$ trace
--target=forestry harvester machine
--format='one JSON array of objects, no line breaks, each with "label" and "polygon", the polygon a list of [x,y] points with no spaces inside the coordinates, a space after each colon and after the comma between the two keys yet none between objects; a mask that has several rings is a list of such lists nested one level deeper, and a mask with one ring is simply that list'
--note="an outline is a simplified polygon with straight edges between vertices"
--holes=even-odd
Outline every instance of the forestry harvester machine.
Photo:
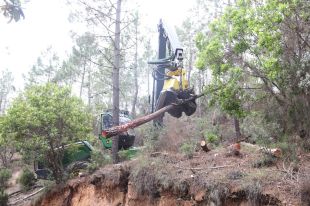
[{"label": "forestry harvester machine", "polygon": [[[174,117],[179,118],[181,117],[183,112],[188,116],[192,115],[196,110],[197,105],[194,98],[195,94],[193,89],[189,87],[189,81],[187,77],[187,71],[183,67],[183,48],[181,45],[174,29],[170,27],[161,20],[158,26],[159,37],[158,60],[153,61],[149,61],[148,63],[156,66],[153,71],[153,83],[152,108],[152,112],[156,111],[166,106],[171,104],[175,104],[176,106],[168,111],[169,114]],[[155,121],[161,124],[163,116]],[[193,100],[186,101],[191,98]]]},{"label": "forestry harvester machine", "polygon": [[[155,65],[153,72],[153,90],[151,106],[152,106],[152,114],[147,115],[134,120],[131,119],[128,112],[121,111],[120,116],[120,126],[113,127],[112,120],[112,111],[101,115],[101,125],[99,135],[99,137],[105,148],[112,148],[112,142],[110,137],[119,134],[119,149],[127,149],[133,145],[135,137],[133,129],[134,128],[153,119],[155,124],[160,125],[162,124],[164,112],[167,112],[174,117],[179,118],[181,117],[183,112],[188,116],[192,115],[196,110],[197,106],[195,100],[197,97],[194,92],[194,91],[189,85],[189,81],[187,77],[187,71],[183,67],[183,49],[181,45],[174,29],[165,24],[161,19],[158,26],[159,36],[158,59],[154,61],[148,61],[149,64]],[[169,104],[170,108],[167,107]]]},{"label": "forestry harvester machine", "polygon": [[[100,115],[99,130],[99,137],[104,147],[108,149],[112,147],[112,141],[110,137],[115,135],[119,135],[118,150],[123,149],[127,151],[132,155],[136,153],[137,149],[132,148],[135,138],[134,128],[151,120],[155,120],[155,124],[161,125],[163,120],[163,115],[166,110],[172,117],[180,118],[183,112],[188,116],[192,115],[196,110],[197,106],[195,100],[197,98],[193,89],[189,87],[189,81],[187,77],[187,71],[183,67],[183,49],[178,39],[174,29],[165,24],[161,20],[158,26],[159,36],[158,60],[147,62],[155,66],[153,73],[154,82],[153,80],[152,113],[132,121],[128,111],[121,110],[119,113],[120,126],[113,126],[112,110],[108,110]],[[69,170],[80,168],[85,168],[85,166],[90,159],[93,148],[87,141],[81,141],[70,145],[65,145],[64,149],[64,157],[62,161],[63,166]],[[38,177],[45,179],[51,174],[44,163],[47,161],[42,161],[35,164],[35,171]]]}]

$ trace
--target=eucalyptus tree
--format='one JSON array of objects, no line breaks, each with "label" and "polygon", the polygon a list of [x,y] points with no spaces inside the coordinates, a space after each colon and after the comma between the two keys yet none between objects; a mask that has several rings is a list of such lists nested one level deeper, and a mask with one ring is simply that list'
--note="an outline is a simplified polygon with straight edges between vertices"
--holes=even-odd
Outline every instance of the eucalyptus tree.
[{"label": "eucalyptus tree", "polygon": [[85,139],[91,133],[90,115],[87,110],[82,101],[71,93],[71,89],[66,87],[62,87],[52,83],[48,83],[43,85],[34,85],[29,87],[14,100],[5,117],[0,121],[1,131],[0,137],[12,138],[12,140],[19,142],[21,154],[28,160],[45,160],[47,165],[53,172],[53,176],[58,183],[63,180],[63,169],[62,161],[64,153],[64,145],[81,139]]},{"label": "eucalyptus tree", "polygon": [[[224,13],[210,25],[210,31],[197,35],[197,46],[199,50],[199,56],[196,66],[202,69],[207,67],[211,69],[213,77],[212,82],[208,89],[212,98],[211,102],[218,102],[222,109],[240,118],[246,116],[248,111],[256,107],[252,107],[258,101],[267,103],[267,117],[276,119],[282,127],[285,132],[298,132],[298,130],[306,130],[309,135],[310,122],[308,118],[309,112],[306,105],[309,105],[309,48],[308,38],[309,24],[309,16],[307,11],[310,5],[307,1],[283,1],[269,0],[264,2],[248,1],[238,1],[235,5],[228,7]],[[274,101],[277,106],[272,111],[268,107],[270,101]]]}]

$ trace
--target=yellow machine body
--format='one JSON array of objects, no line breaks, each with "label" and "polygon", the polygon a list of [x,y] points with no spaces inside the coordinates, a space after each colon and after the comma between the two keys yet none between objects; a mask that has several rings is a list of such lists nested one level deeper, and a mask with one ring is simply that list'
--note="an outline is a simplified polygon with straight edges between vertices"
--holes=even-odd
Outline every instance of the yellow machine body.
[{"label": "yellow machine body", "polygon": [[171,78],[164,81],[163,90],[163,91],[168,90],[179,91],[181,87],[183,91],[184,90],[188,89],[189,83],[188,85],[188,81],[186,77],[186,69],[180,68],[178,68],[178,69],[174,71],[170,71],[166,73],[166,76],[172,77]]},{"label": "yellow machine body", "polygon": [[[166,75],[167,79],[164,82],[163,88],[161,92],[158,100],[156,106],[156,110],[157,110],[167,105],[172,104],[177,104],[179,100],[181,100],[188,99],[194,95],[195,95],[193,89],[189,89],[189,83],[186,74],[187,74],[186,70],[182,68],[177,68],[179,69],[167,71]],[[192,115],[195,112],[196,108],[196,104],[195,100],[192,100],[187,103],[182,105],[177,106],[169,110],[168,113],[174,117],[178,118],[182,116],[182,112],[183,112],[188,116]]]}]

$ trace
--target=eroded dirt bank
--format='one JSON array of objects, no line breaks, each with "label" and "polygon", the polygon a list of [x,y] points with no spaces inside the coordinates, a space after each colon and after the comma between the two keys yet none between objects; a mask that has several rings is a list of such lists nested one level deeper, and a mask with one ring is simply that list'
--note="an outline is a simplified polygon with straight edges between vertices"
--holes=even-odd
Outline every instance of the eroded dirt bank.
[{"label": "eroded dirt bank", "polygon": [[310,155],[304,155],[299,158],[298,171],[289,164],[280,159],[268,165],[259,150],[251,145],[242,144],[241,155],[237,156],[227,155],[226,148],[217,148],[207,153],[203,152],[197,152],[191,157],[173,153],[161,152],[140,155],[134,160],[115,165],[108,165],[89,176],[74,179],[62,186],[57,186],[32,205],[39,206],[92,206],[96,205],[113,206],[170,206],[174,205],[195,206],[205,205],[209,206],[259,206],[264,205],[309,206],[310,187],[306,187],[300,191],[300,184],[308,184],[310,168]]},{"label": "eroded dirt bank", "polygon": [[[9,205],[27,205],[42,206],[70,206],[115,205],[119,206],[148,205],[188,205],[235,206],[239,205],[244,206],[276,205],[291,206],[310,206],[310,200],[310,172],[310,155],[306,154],[300,157],[300,162],[297,166],[286,163],[281,158],[272,163],[266,162],[264,167],[261,160],[265,161],[257,150],[243,145],[242,155],[236,156],[227,155],[225,148],[218,148],[207,153],[203,152],[197,152],[191,157],[173,153],[161,152],[147,153],[139,156],[134,160],[124,162],[118,165],[107,165],[94,173],[85,177],[72,179],[65,184],[56,186],[38,198],[39,194],[26,201],[19,201],[19,204],[11,204],[21,198],[15,198]],[[35,192],[30,191],[28,195]]]},{"label": "eroded dirt bank", "polygon": [[[235,206],[240,205],[244,206],[251,205],[282,205],[281,201],[271,195],[265,194],[255,194],[253,190],[253,194],[247,194],[248,192],[231,185],[221,184],[210,184],[196,181],[203,181],[196,178],[183,179],[175,180],[174,183],[167,180],[167,185],[161,184],[152,185],[151,181],[157,181],[153,178],[148,177],[150,182],[141,187],[135,182],[131,182],[131,171],[129,165],[120,165],[113,168],[103,169],[88,177],[72,180],[65,186],[55,188],[34,205],[55,206],[72,206],[77,205],[81,206],[108,205],[118,206],[122,205],[131,206],[135,206],[156,205],[161,206],[182,205],[186,206],[203,205],[224,205]],[[146,170],[144,174],[144,179],[148,174]]]}]

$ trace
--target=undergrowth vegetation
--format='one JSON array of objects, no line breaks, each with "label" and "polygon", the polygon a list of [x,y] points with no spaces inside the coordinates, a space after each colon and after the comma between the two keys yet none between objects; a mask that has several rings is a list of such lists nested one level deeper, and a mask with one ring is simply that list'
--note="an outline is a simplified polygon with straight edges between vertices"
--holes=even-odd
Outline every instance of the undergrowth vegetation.
[{"label": "undergrowth vegetation", "polygon": [[7,185],[8,180],[11,178],[12,174],[11,170],[6,168],[2,168],[1,170],[0,168],[0,186],[1,188],[5,188]]},{"label": "undergrowth vegetation", "polygon": [[28,190],[33,186],[34,186],[36,179],[34,173],[27,168],[24,168],[19,179],[19,181],[22,186],[23,190]]}]

